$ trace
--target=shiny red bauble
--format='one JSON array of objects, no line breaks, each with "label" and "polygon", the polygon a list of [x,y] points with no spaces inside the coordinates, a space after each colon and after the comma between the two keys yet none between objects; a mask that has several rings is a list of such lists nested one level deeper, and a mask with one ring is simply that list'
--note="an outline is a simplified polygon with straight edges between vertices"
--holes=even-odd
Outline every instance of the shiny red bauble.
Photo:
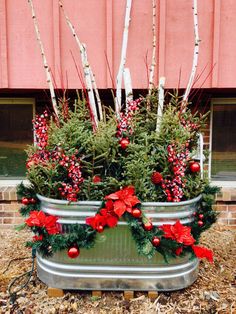
[{"label": "shiny red bauble", "polygon": [[155,247],[159,245],[160,243],[160,238],[159,238],[155,236],[154,238],[153,236],[152,243],[154,247],[155,245]]},{"label": "shiny red bauble", "polygon": [[78,247],[74,246],[72,247],[70,247],[67,252],[68,257],[73,259],[74,258],[78,257],[80,253],[80,249],[79,251]]},{"label": "shiny red bauble", "polygon": [[203,214],[199,214],[199,216],[198,216],[201,221],[204,217],[204,215]]},{"label": "shiny red bauble", "polygon": [[100,183],[102,181],[100,176],[96,175],[95,175],[92,180],[94,184],[95,183]]},{"label": "shiny red bauble", "polygon": [[200,164],[198,162],[194,162],[190,164],[190,171],[194,173],[196,173],[200,171]]},{"label": "shiny red bauble", "polygon": [[124,150],[126,149],[130,142],[128,138],[122,138],[119,143],[121,148]]},{"label": "shiny red bauble", "polygon": [[198,226],[201,227],[202,227],[204,223],[202,222],[204,221],[199,220],[198,222]]},{"label": "shiny red bauble", "polygon": [[104,227],[101,225],[100,225],[96,228],[97,232],[99,232],[100,233],[104,231]]},{"label": "shiny red bauble", "polygon": [[137,208],[134,208],[131,213],[133,217],[138,218],[140,218],[142,214],[141,210]]},{"label": "shiny red bauble", "polygon": [[147,231],[151,231],[153,229],[153,225],[150,221],[146,223],[143,225],[143,228]]},{"label": "shiny red bauble", "polygon": [[32,204],[35,204],[36,203],[36,199],[32,198],[28,201]]},{"label": "shiny red bauble", "polygon": [[27,205],[31,202],[30,201],[28,198],[24,197],[24,199],[23,197],[21,201],[23,205]]}]

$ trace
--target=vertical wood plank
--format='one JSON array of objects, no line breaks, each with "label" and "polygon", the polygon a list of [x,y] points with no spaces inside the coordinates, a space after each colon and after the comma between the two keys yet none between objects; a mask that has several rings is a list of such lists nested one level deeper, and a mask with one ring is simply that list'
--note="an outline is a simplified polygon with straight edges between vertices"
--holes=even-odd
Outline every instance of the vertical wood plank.
[{"label": "vertical wood plank", "polygon": [[218,83],[219,65],[219,60],[220,40],[220,23],[221,15],[220,17],[221,11],[221,0],[214,0],[214,4],[213,21],[213,37],[212,56],[212,67],[214,67],[212,73],[212,86],[210,87],[218,87]]},{"label": "vertical wood plank", "polygon": [[[103,40],[106,40],[106,56],[103,56],[107,58],[106,73],[107,88],[109,88],[113,87],[113,83],[111,77],[111,75],[114,80],[113,57],[113,1],[107,0],[106,1],[106,38]],[[109,70],[110,67],[110,72]]]},{"label": "vertical wood plank", "polygon": [[8,74],[8,63],[7,44],[7,28],[6,9],[6,0],[0,0],[0,87],[3,88],[7,88],[9,87]]},{"label": "vertical wood plank", "polygon": [[[61,37],[60,30],[60,10],[58,2],[58,0],[53,0],[52,4],[53,18],[53,45],[54,65],[54,70],[53,68],[54,73],[52,73],[56,82],[56,84],[58,87],[67,83],[65,82],[61,82],[61,80],[63,76],[61,64],[61,48],[60,35]],[[67,88],[67,86],[63,86],[61,87]]]},{"label": "vertical wood plank", "polygon": [[157,61],[158,67],[158,81],[160,77],[165,77],[165,50],[166,30],[166,0],[162,0],[157,2],[159,3],[158,7],[157,12],[158,19],[157,46],[159,47],[158,52],[158,63]]}]

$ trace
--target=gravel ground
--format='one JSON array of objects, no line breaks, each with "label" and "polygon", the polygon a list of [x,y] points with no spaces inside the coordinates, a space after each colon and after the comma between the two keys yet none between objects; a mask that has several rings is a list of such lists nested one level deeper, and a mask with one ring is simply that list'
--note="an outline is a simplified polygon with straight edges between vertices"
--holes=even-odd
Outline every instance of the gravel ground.
[{"label": "gravel ground", "polygon": [[[190,287],[180,291],[169,293],[159,293],[157,299],[152,301],[148,298],[146,293],[138,292],[135,294],[135,298],[128,301],[124,300],[123,293],[104,292],[101,298],[91,297],[90,292],[67,292],[62,298],[49,298],[47,295],[47,288],[34,274],[29,285],[17,294],[17,298],[14,304],[10,304],[7,289],[9,282],[15,277],[30,269],[30,256],[31,252],[24,248],[24,241],[32,236],[27,232],[5,231],[0,231],[0,313],[33,314],[43,313],[48,314],[87,313],[91,314],[96,313],[103,314],[138,313],[142,314],[149,313],[174,313],[172,314],[197,313],[205,314],[210,313],[221,313],[232,314],[236,313],[236,241],[236,230],[231,230],[217,225],[209,231],[205,233],[202,239],[202,243],[212,249],[215,254],[215,261],[213,265],[205,261],[200,262],[200,270],[198,280]],[[29,259],[19,260],[13,260],[19,258],[29,257]],[[10,267],[6,270],[8,264],[12,260]]]}]

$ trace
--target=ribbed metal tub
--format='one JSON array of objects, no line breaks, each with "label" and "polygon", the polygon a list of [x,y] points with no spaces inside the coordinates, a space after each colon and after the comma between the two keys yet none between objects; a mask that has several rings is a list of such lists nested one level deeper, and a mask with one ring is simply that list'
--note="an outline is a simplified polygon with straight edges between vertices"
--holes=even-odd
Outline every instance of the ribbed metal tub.
[{"label": "ribbed metal tub", "polygon": [[[190,259],[190,256],[180,257],[171,259],[167,265],[162,256],[158,252],[151,260],[139,255],[128,226],[125,221],[119,221],[118,226],[104,231],[104,233],[97,235],[97,240],[94,248],[87,250],[81,248],[79,257],[75,259],[71,259],[67,256],[67,252],[63,251],[55,254],[49,258],[45,258],[37,254],[37,265],[38,277],[49,286],[63,289],[98,290],[137,290],[144,291],[153,290],[166,291],[182,289],[190,285],[196,280],[198,273],[198,259]],[[51,199],[38,195],[41,202],[41,210],[49,214],[59,217],[58,221],[62,226],[62,231],[67,232],[69,224],[84,224],[86,217],[93,216],[97,211],[101,203],[96,201],[83,201],[69,204],[65,201]],[[158,226],[165,224],[173,224],[179,219],[183,225],[193,220],[193,214],[197,209],[201,196],[191,200],[177,203],[166,203],[150,202],[142,203],[142,209],[146,215],[152,219],[153,225]]]}]

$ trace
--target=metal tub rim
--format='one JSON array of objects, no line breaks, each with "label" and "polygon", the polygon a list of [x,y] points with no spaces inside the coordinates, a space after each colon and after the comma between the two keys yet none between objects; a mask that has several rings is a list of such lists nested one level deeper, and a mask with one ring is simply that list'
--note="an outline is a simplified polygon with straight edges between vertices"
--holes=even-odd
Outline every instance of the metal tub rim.
[{"label": "metal tub rim", "polygon": [[[103,201],[97,201],[93,200],[89,201],[85,201],[71,202],[66,200],[62,200],[50,198],[37,194],[38,199],[42,202],[45,202],[53,204],[62,205],[83,205],[100,206],[102,202]],[[165,207],[174,206],[178,206],[189,205],[193,203],[195,203],[201,200],[202,196],[202,194],[201,194],[196,197],[192,199],[184,201],[176,202],[141,202],[145,207],[162,206],[167,206]]]}]

